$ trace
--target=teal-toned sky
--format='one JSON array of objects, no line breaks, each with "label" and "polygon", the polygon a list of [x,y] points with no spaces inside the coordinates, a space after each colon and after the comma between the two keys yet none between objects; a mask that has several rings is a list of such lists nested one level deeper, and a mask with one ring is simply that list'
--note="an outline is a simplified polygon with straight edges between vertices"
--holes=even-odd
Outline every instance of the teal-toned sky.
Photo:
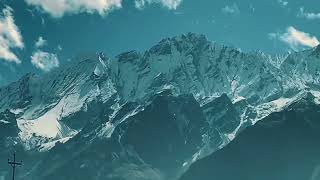
[{"label": "teal-toned sky", "polygon": [[320,34],[320,0],[314,0],[0,0],[0,86],[10,83],[28,72],[46,73],[57,67],[62,66],[70,59],[78,55],[103,51],[108,56],[112,57],[122,52],[135,49],[142,51],[149,48],[163,38],[190,32],[205,34],[210,40],[239,48],[245,51],[261,50],[271,54],[282,53],[313,47],[319,44]]}]

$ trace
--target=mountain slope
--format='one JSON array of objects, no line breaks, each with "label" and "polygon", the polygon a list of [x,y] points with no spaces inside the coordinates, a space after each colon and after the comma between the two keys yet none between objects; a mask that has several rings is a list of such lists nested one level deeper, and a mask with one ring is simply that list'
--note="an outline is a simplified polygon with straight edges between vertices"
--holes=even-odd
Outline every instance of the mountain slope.
[{"label": "mountain slope", "polygon": [[[197,152],[202,145],[202,135],[205,131],[207,126],[206,120],[202,117],[202,113],[199,105],[192,96],[183,96],[175,97],[169,94],[164,93],[156,96],[148,106],[142,108],[126,120],[120,123],[114,130],[110,138],[101,137],[97,139],[96,135],[102,127],[98,123],[94,131],[89,131],[84,130],[78,134],[72,139],[64,144],[60,144],[48,152],[46,157],[41,162],[33,171],[31,179],[91,179],[100,179],[103,177],[109,179],[135,179],[153,179],[157,177],[160,179],[170,179],[176,176],[185,161],[192,157],[193,154]],[[90,130],[96,125],[88,124]],[[118,174],[119,170],[124,174]],[[129,176],[131,170],[133,174]],[[80,172],[75,175],[74,172]],[[153,178],[149,177],[153,174]]]},{"label": "mountain slope", "polygon": [[213,154],[193,164],[189,170],[182,176],[181,180],[193,180],[197,179],[210,180],[232,180],[236,179],[241,180],[299,180],[304,179],[309,180],[314,180],[320,178],[319,170],[320,164],[320,158],[318,154],[320,150],[320,145],[319,141],[320,135],[320,122],[318,118],[320,114],[320,106],[314,103],[314,97],[309,93],[304,99],[293,104],[281,112],[273,113],[259,122],[255,125],[245,130],[232,142],[224,148]]}]

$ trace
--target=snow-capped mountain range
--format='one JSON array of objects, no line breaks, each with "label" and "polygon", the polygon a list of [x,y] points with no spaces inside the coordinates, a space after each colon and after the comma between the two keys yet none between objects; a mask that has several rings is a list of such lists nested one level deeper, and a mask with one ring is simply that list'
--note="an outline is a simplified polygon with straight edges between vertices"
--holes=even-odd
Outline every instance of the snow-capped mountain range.
[{"label": "snow-capped mountain range", "polygon": [[[15,144],[21,144],[25,151],[41,153],[53,152],[60,146],[82,146],[77,140],[81,139],[86,143],[101,140],[118,139],[121,145],[121,138],[133,133],[128,130],[133,129],[130,119],[138,119],[144,122],[144,117],[153,118],[144,114],[148,112],[148,107],[157,117],[163,111],[162,106],[171,107],[167,117],[173,118],[175,125],[180,131],[179,140],[184,141],[187,147],[186,154],[179,159],[180,165],[172,165],[173,169],[181,166],[181,172],[198,159],[222,148],[235,138],[240,131],[266,117],[271,113],[280,111],[311,93],[316,104],[320,102],[320,46],[300,52],[292,53],[282,58],[276,57],[259,52],[246,53],[234,48],[221,45],[210,41],[203,35],[190,33],[185,35],[164,39],[150,49],[144,52],[130,51],[119,55],[113,58],[108,58],[102,53],[79,58],[64,66],[42,76],[34,74],[27,74],[18,81],[0,89],[0,112],[13,115],[16,120],[18,129],[18,133],[3,135],[14,140]],[[170,174],[170,178],[178,175],[164,168],[163,164],[150,158],[150,163],[145,161],[150,156],[138,151],[141,161],[147,164],[158,163],[160,171]],[[199,111],[199,123],[187,111]],[[0,125],[8,126],[12,122],[5,119],[0,119]],[[139,140],[127,137],[129,145]],[[190,107],[184,109],[185,104],[191,103]],[[157,110],[152,109],[160,102]],[[165,100],[158,100],[157,97],[164,97]],[[188,146],[189,139],[192,144]]]}]

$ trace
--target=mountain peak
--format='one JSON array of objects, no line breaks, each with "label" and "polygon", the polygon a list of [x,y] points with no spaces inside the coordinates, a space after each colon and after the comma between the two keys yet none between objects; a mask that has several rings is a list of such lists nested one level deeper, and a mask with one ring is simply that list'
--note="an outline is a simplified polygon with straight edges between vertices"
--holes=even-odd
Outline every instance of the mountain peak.
[{"label": "mountain peak", "polygon": [[179,43],[183,43],[181,42],[192,44],[193,46],[197,46],[207,44],[211,44],[212,42],[208,40],[206,36],[202,34],[192,33],[191,32],[189,33],[180,35],[180,36],[173,37],[171,40],[174,42]]},{"label": "mountain peak", "polygon": [[199,34],[190,32],[185,35],[183,35],[181,36],[189,39],[189,40],[196,41],[208,41],[207,37],[205,37],[207,36],[203,34]]},{"label": "mountain peak", "polygon": [[120,61],[118,62],[132,61],[136,59],[139,59],[141,57],[140,53],[134,50],[130,51],[127,52],[123,53],[122,53],[116,56],[116,58]]},{"label": "mountain peak", "polygon": [[191,48],[201,48],[206,47],[211,44],[212,44],[212,42],[208,40],[206,36],[202,34],[190,33],[186,33],[188,34],[183,34],[179,36],[174,36],[176,37],[162,39],[158,44],[152,47],[149,51],[153,54],[163,55],[172,53],[172,47],[174,47],[180,52],[187,50]]}]

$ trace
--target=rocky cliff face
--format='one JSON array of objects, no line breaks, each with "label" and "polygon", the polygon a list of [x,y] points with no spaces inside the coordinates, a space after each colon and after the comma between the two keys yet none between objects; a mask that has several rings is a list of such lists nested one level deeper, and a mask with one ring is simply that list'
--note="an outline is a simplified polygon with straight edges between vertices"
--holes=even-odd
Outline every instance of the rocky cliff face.
[{"label": "rocky cliff face", "polygon": [[[174,179],[188,168],[194,162],[222,148],[235,138],[242,130],[275,112],[282,111],[292,104],[298,102],[309,92],[313,95],[315,102],[319,103],[320,92],[318,71],[319,47],[290,55],[283,58],[273,57],[260,52],[245,53],[207,40],[205,36],[191,33],[162,40],[156,45],[143,53],[134,51],[123,53],[113,58],[106,57],[103,53],[79,58],[67,65],[40,77],[34,74],[28,74],[18,81],[0,89],[0,112],[12,113],[18,129],[5,128],[17,137],[17,142],[32,160],[22,171],[23,177],[35,179],[47,179],[51,177],[58,179],[79,179],[83,178],[98,179],[105,177],[116,179],[146,178],[150,175],[156,179]],[[83,173],[85,168],[88,175]]]}]

